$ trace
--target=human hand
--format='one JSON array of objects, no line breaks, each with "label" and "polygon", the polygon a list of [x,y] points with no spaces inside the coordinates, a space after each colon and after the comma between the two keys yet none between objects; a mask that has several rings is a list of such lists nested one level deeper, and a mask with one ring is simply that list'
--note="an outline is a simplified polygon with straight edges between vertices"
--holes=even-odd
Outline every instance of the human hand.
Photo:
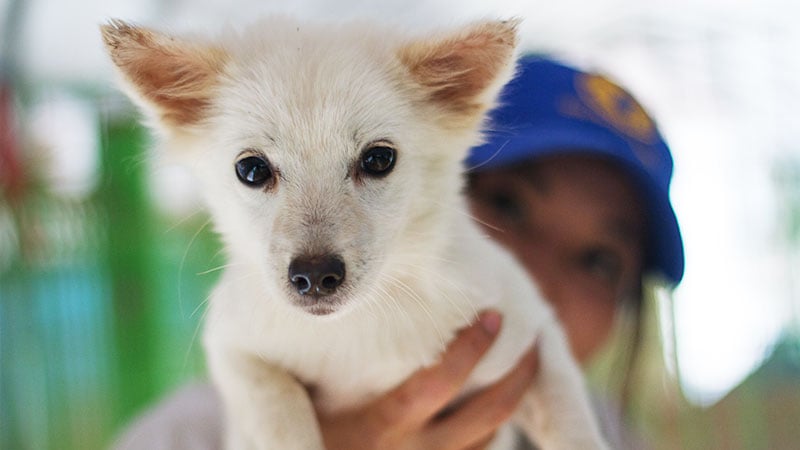
[{"label": "human hand", "polygon": [[514,412],[526,389],[533,381],[538,369],[538,354],[535,348],[530,349],[520,360],[516,367],[498,381],[462,401],[455,409],[443,412],[444,408],[457,397],[471,372],[494,341],[501,325],[501,317],[497,312],[488,311],[481,314],[476,322],[458,333],[436,365],[417,371],[402,384],[359,409],[327,415],[319,414],[319,422],[327,450],[364,450],[368,449],[397,450],[463,450],[482,449],[490,442],[497,430]]}]

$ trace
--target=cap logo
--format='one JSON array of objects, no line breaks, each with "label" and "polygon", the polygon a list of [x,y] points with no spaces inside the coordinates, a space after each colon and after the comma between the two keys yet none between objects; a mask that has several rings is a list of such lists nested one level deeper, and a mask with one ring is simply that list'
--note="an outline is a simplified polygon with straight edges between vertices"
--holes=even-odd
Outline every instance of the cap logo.
[{"label": "cap logo", "polygon": [[589,74],[577,74],[574,80],[576,91],[580,99],[594,114],[592,119],[596,121],[602,121],[601,125],[610,126],[619,132],[644,144],[654,144],[658,139],[655,125],[644,109],[629,93],[607,79],[599,75]]},{"label": "cap logo", "polygon": [[573,79],[574,95],[566,95],[557,100],[557,109],[562,115],[594,123],[608,129],[625,139],[636,158],[650,171],[663,171],[665,161],[661,152],[655,150],[662,141],[655,124],[645,110],[628,92],[602,76],[594,74],[576,73]]}]

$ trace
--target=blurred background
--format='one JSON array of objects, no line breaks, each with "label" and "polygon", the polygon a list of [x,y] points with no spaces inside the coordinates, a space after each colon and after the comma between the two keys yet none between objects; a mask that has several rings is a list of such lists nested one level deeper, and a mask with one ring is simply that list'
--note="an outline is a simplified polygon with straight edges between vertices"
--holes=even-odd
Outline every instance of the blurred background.
[{"label": "blurred background", "polygon": [[[444,1],[284,1],[93,0],[0,0],[0,449],[104,449],[123,424],[157,398],[189,380],[204,378],[204,364],[198,333],[207,294],[223,263],[218,244],[182,170],[154,162],[147,155],[149,140],[130,104],[116,90],[110,63],[103,53],[97,26],[113,16],[174,31],[195,30],[220,31],[224,25],[249,22],[257,13],[284,12],[315,19],[366,17],[389,19],[394,26],[419,27],[453,24],[482,17],[522,17],[523,50],[554,55],[582,67],[600,70],[629,88],[656,117],[675,154],[673,200],[684,234],[688,266],[684,282],[673,292],[662,292],[651,300],[645,356],[636,379],[632,412],[636,426],[660,449],[797,449],[800,441],[800,58],[800,3],[793,0],[744,0]],[[611,370],[600,360],[590,370],[592,383],[601,389]]]}]

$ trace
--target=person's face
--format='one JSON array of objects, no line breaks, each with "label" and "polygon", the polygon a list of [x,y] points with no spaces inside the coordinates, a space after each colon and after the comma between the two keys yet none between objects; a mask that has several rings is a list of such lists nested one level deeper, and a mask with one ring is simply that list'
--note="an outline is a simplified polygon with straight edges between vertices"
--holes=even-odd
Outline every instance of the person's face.
[{"label": "person's face", "polygon": [[623,172],[613,165],[602,160],[576,156],[544,159],[526,168],[496,170],[476,175],[470,190],[472,211],[487,233],[511,251],[535,279],[562,322],[577,358],[585,363],[606,341],[613,326],[616,308],[625,296],[639,294],[642,266],[644,215],[634,187]]}]

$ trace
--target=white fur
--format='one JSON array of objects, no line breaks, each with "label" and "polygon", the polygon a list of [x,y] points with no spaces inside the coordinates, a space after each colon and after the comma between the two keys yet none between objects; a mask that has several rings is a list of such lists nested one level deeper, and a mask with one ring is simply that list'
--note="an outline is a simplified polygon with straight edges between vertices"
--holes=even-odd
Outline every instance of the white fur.
[{"label": "white fur", "polygon": [[[589,407],[579,371],[550,309],[513,258],[483,235],[470,218],[462,189],[461,162],[468,148],[478,142],[480,119],[469,126],[449,126],[444,107],[424,102],[395,55],[408,38],[372,24],[312,26],[274,18],[227,37],[217,44],[228,57],[207,115],[200,122],[182,127],[161,125],[165,145],[195,169],[230,260],[212,296],[204,335],[209,367],[226,405],[227,445],[230,449],[323,449],[306,385],[314,387],[316,407],[329,411],[357,406],[392,388],[420,368],[434,363],[456,331],[473,321],[476,311],[491,307],[504,313],[504,325],[498,340],[471,377],[468,390],[497,380],[537,338],[540,345],[541,370],[514,422],[544,449],[604,448]],[[333,250],[342,256],[347,266],[346,282],[337,292],[336,312],[323,316],[313,315],[291,303],[296,295],[287,281],[288,262],[297,254],[311,249]],[[397,166],[386,178],[357,181],[347,176],[366,143],[384,139],[391,140],[398,152]],[[261,151],[282,174],[275,189],[266,191],[246,187],[235,178],[234,161],[244,148]],[[487,109],[513,70],[510,62],[482,92]],[[146,110],[158,117],[158,108],[143,100]]]}]

